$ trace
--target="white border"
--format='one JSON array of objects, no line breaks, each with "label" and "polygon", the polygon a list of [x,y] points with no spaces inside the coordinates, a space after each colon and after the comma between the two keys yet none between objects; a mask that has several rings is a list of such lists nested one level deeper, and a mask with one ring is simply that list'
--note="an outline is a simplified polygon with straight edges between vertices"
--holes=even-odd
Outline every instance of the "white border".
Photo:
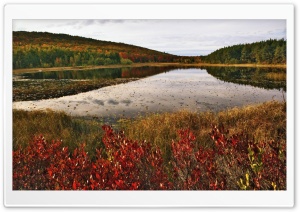
[{"label": "white border", "polygon": [[[4,118],[5,122],[4,129],[4,177],[4,203],[6,207],[31,207],[35,206],[68,207],[93,207],[97,206],[108,207],[142,207],[146,206],[155,207],[223,207],[241,206],[264,207],[292,207],[294,203],[294,7],[290,4],[271,5],[267,4],[245,4],[241,5],[233,4],[217,4],[213,5],[205,4],[87,4],[7,4],[4,9],[4,106]],[[180,191],[12,191],[12,81],[12,19],[287,19],[287,29],[287,123],[287,191]]]}]

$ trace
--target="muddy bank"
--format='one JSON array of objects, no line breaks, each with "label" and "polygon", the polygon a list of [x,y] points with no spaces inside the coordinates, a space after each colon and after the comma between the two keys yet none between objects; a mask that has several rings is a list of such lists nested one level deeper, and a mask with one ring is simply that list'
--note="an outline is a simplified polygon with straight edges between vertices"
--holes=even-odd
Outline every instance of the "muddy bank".
[{"label": "muddy bank", "polygon": [[55,98],[66,96],[73,95],[97,89],[109,86],[114,85],[131,82],[140,79],[138,78],[118,78],[114,79],[108,79],[86,80],[19,80],[13,82],[13,102],[20,101],[30,101]]}]

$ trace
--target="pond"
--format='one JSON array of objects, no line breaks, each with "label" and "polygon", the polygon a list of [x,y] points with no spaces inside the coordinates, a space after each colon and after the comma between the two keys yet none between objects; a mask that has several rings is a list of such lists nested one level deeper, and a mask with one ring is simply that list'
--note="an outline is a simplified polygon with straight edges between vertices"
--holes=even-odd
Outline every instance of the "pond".
[{"label": "pond", "polygon": [[174,69],[174,67],[170,66],[155,67],[143,66],[145,67],[121,68],[109,68],[99,69],[77,70],[51,71],[44,71],[41,69],[40,71],[32,73],[25,73],[18,76],[20,78],[26,79],[47,80],[63,80],[61,79],[68,80],[89,80],[104,79],[127,78],[141,78],[154,75],[160,73]]},{"label": "pond", "polygon": [[[140,75],[141,79],[127,83],[115,85],[75,95],[46,100],[13,102],[13,108],[17,109],[34,110],[51,108],[49,109],[64,111],[71,115],[78,116],[109,117],[115,118],[126,117],[134,117],[148,113],[172,112],[184,109],[192,111],[218,111],[238,106],[242,106],[252,104],[273,100],[283,101],[285,97],[285,69],[281,70],[274,69],[228,68],[217,67],[195,68],[156,67],[156,68],[147,67],[139,70],[121,69],[104,70],[100,75],[99,71],[82,71],[78,73],[74,72],[73,79],[92,79],[96,76],[118,77],[135,76]],[[71,76],[70,72],[62,73],[58,72],[54,73],[35,73],[34,77],[41,76],[44,80],[46,76],[54,76],[55,74],[63,79]],[[27,74],[26,78],[32,78],[33,75]]]}]

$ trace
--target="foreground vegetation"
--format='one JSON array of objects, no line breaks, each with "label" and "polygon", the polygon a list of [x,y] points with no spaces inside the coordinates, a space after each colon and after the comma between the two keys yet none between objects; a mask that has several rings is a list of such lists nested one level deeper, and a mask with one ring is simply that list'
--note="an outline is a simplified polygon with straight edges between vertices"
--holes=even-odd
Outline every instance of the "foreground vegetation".
[{"label": "foreground vegetation", "polygon": [[204,190],[236,190],[241,189],[286,190],[286,103],[269,102],[258,105],[231,109],[215,114],[210,112],[202,113],[193,113],[186,111],[174,113],[155,114],[133,120],[121,120],[115,128],[123,131],[116,132],[111,127],[104,125],[101,130],[102,121],[88,120],[69,117],[63,113],[14,111],[13,130],[14,146],[13,157],[13,189],[91,189],[140,189],[144,190],[155,189],[187,190],[191,189]]},{"label": "foreground vegetation", "polygon": [[71,151],[78,147],[84,142],[86,142],[86,151],[90,152],[91,156],[93,154],[96,148],[100,148],[102,144],[101,139],[103,135],[101,127],[104,123],[100,120],[96,119],[78,118],[71,117],[62,112],[54,112],[50,110],[46,111],[33,111],[13,110],[13,147],[15,151],[18,147],[22,149],[27,147],[30,141],[39,136],[43,135],[48,141],[55,140],[60,140],[63,146],[67,146]]}]

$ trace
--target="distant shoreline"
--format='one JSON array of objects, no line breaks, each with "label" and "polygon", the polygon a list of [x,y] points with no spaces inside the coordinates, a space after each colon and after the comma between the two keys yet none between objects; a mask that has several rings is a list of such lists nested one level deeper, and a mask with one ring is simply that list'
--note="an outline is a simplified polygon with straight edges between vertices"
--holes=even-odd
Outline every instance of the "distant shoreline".
[{"label": "distant shoreline", "polygon": [[90,66],[86,66],[66,67],[62,67],[40,68],[33,68],[19,69],[15,69],[13,70],[13,74],[18,74],[35,72],[42,71],[55,71],[76,70],[83,70],[111,68],[116,68],[133,67],[154,66],[175,66],[196,67],[214,66],[223,67],[252,67],[273,68],[286,68],[286,64],[221,64],[199,63],[194,63],[190,64],[190,63],[186,64],[182,63],[132,63],[134,64],[126,65],[118,64],[112,65]]}]

